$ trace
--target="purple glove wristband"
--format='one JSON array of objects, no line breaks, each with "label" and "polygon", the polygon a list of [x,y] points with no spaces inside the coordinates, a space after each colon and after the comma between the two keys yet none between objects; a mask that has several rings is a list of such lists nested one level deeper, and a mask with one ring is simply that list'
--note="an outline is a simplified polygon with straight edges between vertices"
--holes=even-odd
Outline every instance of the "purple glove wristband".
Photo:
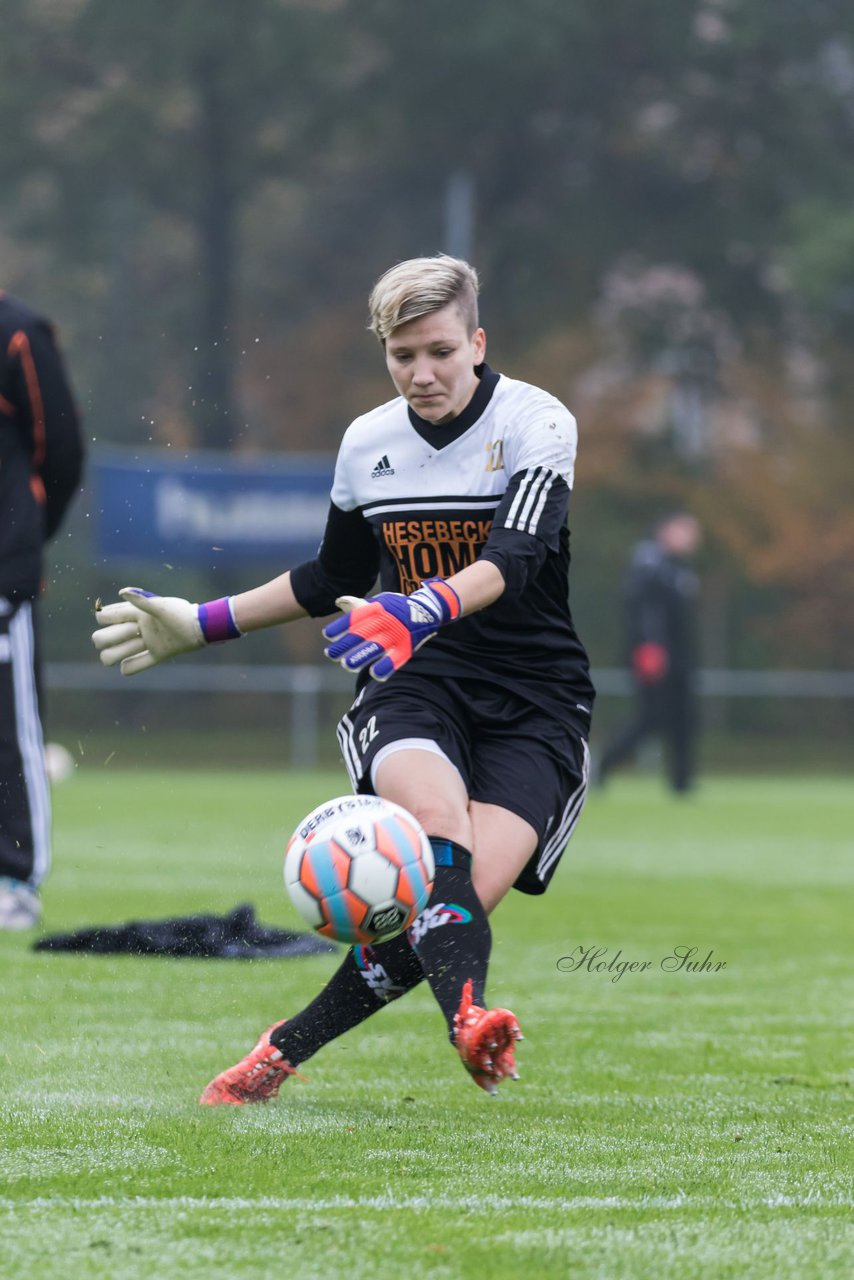
[{"label": "purple glove wristband", "polygon": [[222,642],[240,637],[243,633],[238,628],[233,615],[230,598],[224,597],[198,606],[198,621],[205,640],[209,644]]}]

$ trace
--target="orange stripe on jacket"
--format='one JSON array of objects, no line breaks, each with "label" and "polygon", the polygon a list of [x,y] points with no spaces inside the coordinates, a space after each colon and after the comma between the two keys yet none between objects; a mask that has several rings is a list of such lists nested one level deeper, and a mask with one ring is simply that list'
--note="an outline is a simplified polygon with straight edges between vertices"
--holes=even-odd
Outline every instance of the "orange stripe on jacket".
[{"label": "orange stripe on jacket", "polygon": [[42,395],[37,373],[28,337],[24,331],[19,330],[13,336],[9,344],[8,353],[20,359],[30,401],[33,423],[33,450],[32,465],[35,473],[31,479],[31,490],[38,501],[44,501],[45,496],[44,485],[38,473],[44,461],[46,444],[45,419]]}]

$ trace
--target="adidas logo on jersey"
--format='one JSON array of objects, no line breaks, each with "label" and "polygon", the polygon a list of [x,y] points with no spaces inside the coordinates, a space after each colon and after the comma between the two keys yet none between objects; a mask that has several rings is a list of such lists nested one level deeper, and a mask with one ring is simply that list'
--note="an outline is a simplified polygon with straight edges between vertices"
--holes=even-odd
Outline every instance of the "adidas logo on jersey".
[{"label": "adidas logo on jersey", "polygon": [[390,466],[388,455],[384,455],[377,463],[371,473],[371,478],[380,478],[393,475],[395,474],[394,468]]}]

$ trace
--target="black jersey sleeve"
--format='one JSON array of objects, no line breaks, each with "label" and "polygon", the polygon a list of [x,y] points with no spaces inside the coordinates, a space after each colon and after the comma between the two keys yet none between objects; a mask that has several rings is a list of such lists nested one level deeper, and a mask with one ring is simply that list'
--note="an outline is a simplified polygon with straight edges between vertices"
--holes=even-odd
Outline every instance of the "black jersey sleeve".
[{"label": "black jersey sleeve", "polygon": [[313,617],[321,617],[336,612],[335,599],[343,594],[365,596],[375,582],[379,566],[379,547],[371,527],[358,510],[344,511],[331,502],[323,538],[316,557],[291,570],[291,586],[300,605]]},{"label": "black jersey sleeve", "polygon": [[536,575],[544,562],[547,552],[546,545],[533,535],[505,529],[493,530],[479,558],[496,564],[505,580],[505,593],[512,595],[520,593]]},{"label": "black jersey sleeve", "polygon": [[507,593],[515,594],[524,590],[540,570],[549,551],[556,552],[559,547],[561,531],[567,524],[570,489],[561,475],[546,466],[529,468],[513,476],[495,514],[490,533],[480,558],[496,564],[505,579]]}]

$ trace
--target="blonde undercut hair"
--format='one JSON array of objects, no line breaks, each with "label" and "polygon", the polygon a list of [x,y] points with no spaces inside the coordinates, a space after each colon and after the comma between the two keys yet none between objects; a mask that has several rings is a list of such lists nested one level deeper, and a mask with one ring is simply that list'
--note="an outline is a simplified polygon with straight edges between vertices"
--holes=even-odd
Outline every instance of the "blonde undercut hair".
[{"label": "blonde undercut hair", "polygon": [[399,263],[385,272],[375,284],[369,299],[370,329],[383,345],[395,329],[408,322],[455,304],[459,309],[470,336],[477,329],[479,280],[475,269],[463,260],[441,254],[435,256],[414,258]]}]

